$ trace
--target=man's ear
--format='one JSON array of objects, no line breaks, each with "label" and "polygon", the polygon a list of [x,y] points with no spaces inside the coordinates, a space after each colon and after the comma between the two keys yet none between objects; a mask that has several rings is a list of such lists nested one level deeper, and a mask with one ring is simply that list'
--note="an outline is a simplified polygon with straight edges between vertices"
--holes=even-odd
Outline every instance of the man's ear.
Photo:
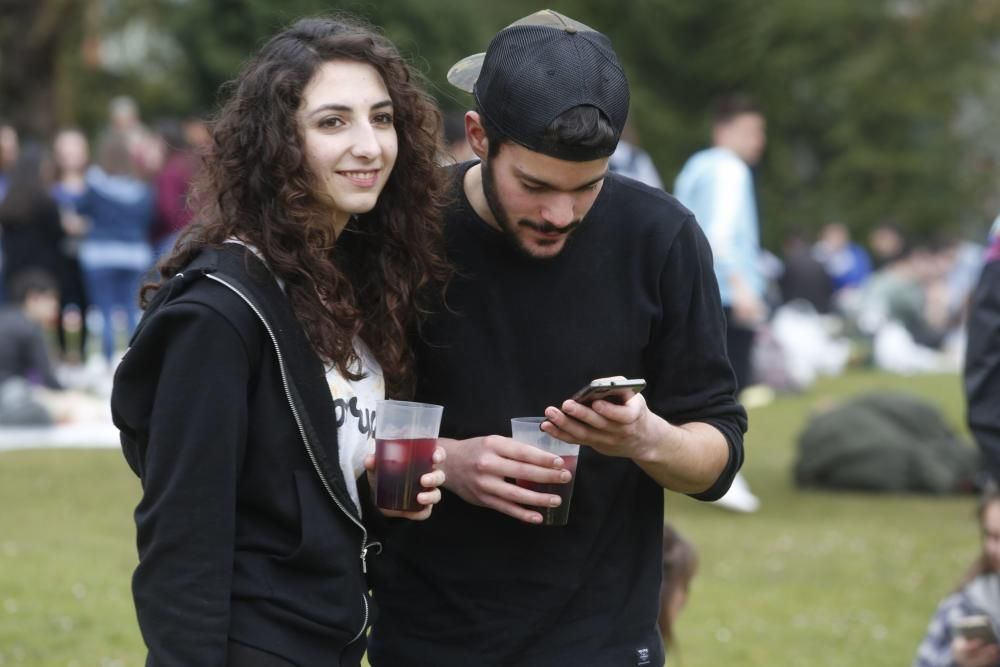
[{"label": "man's ear", "polygon": [[489,145],[480,115],[474,111],[468,111],[465,116],[465,123],[466,137],[469,145],[475,155],[485,162],[488,153]]}]

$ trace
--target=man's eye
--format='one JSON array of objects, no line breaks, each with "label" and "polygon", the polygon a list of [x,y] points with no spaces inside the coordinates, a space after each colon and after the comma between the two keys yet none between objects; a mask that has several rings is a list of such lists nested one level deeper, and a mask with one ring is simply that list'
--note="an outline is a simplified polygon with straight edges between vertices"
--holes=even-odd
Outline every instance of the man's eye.
[{"label": "man's eye", "polygon": [[541,192],[544,188],[540,186],[532,185],[526,183],[522,183],[522,187],[529,192]]}]

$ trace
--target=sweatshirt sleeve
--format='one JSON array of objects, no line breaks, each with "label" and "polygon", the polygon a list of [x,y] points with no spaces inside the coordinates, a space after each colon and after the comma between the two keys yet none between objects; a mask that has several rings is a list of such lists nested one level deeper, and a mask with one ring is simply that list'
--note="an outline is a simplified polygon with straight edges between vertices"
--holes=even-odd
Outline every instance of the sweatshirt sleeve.
[{"label": "sweatshirt sleeve", "polygon": [[137,335],[116,374],[112,405],[115,422],[121,431],[126,455],[142,480],[142,497],[135,511],[139,563],[133,578],[133,591],[140,629],[149,651],[147,666],[195,667],[225,664],[229,619],[238,477],[247,438],[247,397],[251,371],[250,357],[242,337],[224,317],[204,304],[174,303],[159,310]]},{"label": "sweatshirt sleeve", "polygon": [[711,488],[692,496],[700,500],[714,500],[725,494],[743,461],[743,435],[747,428],[746,410],[735,399],[736,383],[726,350],[726,326],[712,264],[712,254],[705,236],[692,216],[688,217],[672,243],[661,276],[659,288],[663,305],[663,319],[658,324],[648,350],[646,368],[655,369],[650,382],[653,393],[647,395],[652,411],[675,424],[701,422],[710,424],[723,434],[729,447],[728,462]]},{"label": "sweatshirt sleeve", "polygon": [[1000,411],[996,408],[1000,399],[1000,260],[994,260],[984,267],[978,284],[973,294],[967,327],[968,336],[964,375],[964,380],[967,402],[967,419],[970,430],[983,455],[987,469],[995,480],[1000,482]]}]

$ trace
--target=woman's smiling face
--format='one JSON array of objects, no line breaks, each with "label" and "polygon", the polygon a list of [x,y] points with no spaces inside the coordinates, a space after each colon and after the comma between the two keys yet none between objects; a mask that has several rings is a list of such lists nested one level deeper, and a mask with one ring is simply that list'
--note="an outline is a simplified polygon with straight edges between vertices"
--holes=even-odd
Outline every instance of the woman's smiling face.
[{"label": "woman's smiling face", "polygon": [[323,64],[316,72],[304,91],[298,115],[308,165],[318,189],[330,199],[336,210],[335,228],[338,235],[352,215],[371,211],[389,177],[398,153],[397,136],[393,120],[392,102],[381,75],[370,64],[344,60],[335,60]]}]

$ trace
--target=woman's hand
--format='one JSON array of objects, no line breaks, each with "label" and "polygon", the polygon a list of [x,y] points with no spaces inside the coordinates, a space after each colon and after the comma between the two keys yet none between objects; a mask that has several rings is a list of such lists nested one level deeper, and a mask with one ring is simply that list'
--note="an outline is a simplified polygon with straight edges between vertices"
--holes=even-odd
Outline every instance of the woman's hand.
[{"label": "woman's hand", "polygon": [[[403,518],[413,520],[424,520],[430,517],[434,505],[441,501],[442,495],[440,488],[445,483],[445,473],[439,466],[445,461],[446,455],[444,448],[437,446],[432,456],[433,470],[421,476],[420,483],[424,490],[417,494],[417,501],[424,506],[421,510],[414,512],[378,508],[385,517],[396,518]],[[368,477],[369,485],[374,495],[375,483],[375,456],[371,454],[365,458],[364,464]]]}]

